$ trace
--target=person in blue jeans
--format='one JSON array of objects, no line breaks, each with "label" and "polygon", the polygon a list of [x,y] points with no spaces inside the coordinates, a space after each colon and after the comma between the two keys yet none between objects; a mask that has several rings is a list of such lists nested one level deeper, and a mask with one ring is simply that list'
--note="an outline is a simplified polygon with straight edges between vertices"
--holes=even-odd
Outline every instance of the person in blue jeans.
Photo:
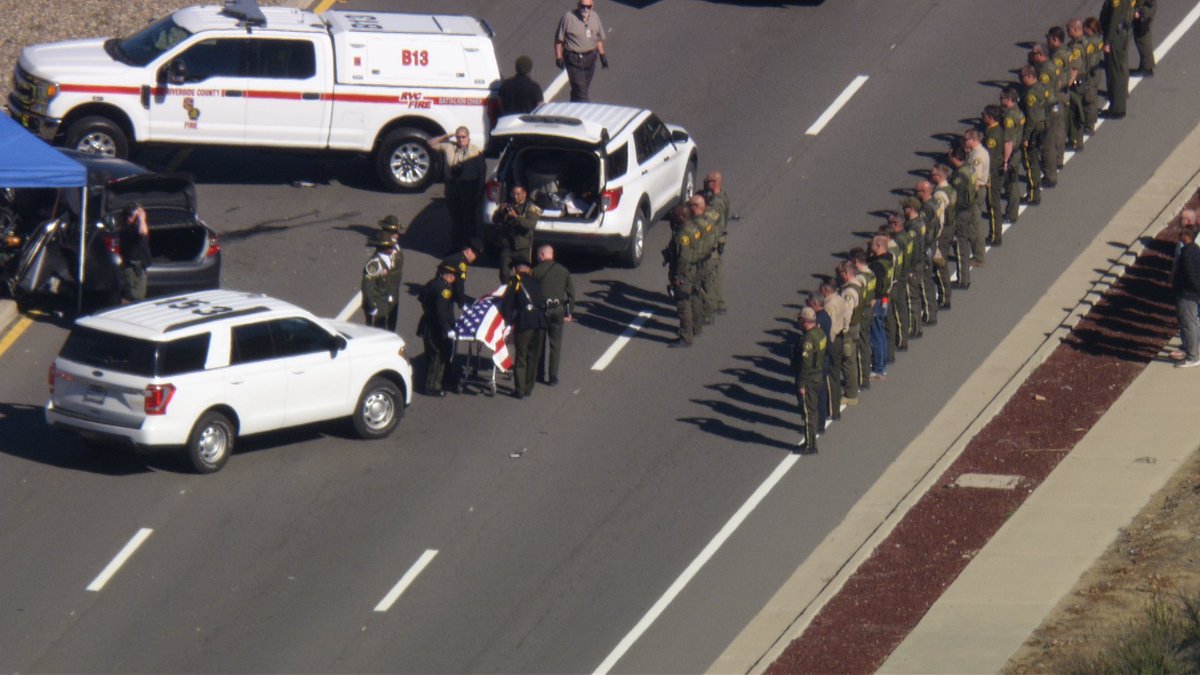
[{"label": "person in blue jeans", "polygon": [[888,313],[891,309],[890,291],[894,282],[895,268],[894,256],[888,249],[889,237],[881,234],[873,237],[870,244],[870,257],[868,263],[876,278],[876,303],[874,307],[870,332],[872,351],[871,365],[872,369],[871,378],[875,380],[882,380],[886,376],[888,349],[888,334],[886,329]]},{"label": "person in blue jeans", "polygon": [[1197,311],[1200,307],[1200,247],[1196,243],[1197,226],[1193,224],[1182,225],[1179,237],[1181,245],[1172,273],[1172,288],[1176,297],[1177,316],[1179,321],[1183,353],[1172,354],[1178,359],[1175,367],[1186,368],[1200,366],[1200,316]]}]

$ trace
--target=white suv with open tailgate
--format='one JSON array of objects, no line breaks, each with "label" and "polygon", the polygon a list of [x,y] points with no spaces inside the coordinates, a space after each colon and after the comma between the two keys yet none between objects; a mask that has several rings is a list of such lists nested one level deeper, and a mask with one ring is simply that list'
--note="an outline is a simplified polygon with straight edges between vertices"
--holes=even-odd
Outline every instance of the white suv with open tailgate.
[{"label": "white suv with open tailgate", "polygon": [[491,242],[499,239],[491,218],[500,204],[508,200],[512,185],[526,186],[530,199],[543,210],[534,234],[534,242],[617,255],[623,263],[634,268],[642,262],[646,227],[694,192],[698,159],[696,144],[683,128],[666,124],[650,110],[595,103],[544,103],[529,114],[502,117],[492,133],[493,140],[504,147],[496,171],[488,182],[482,216],[486,236]]},{"label": "white suv with open tailgate", "polygon": [[87,439],[119,442],[141,448],[182,447],[195,470],[205,474],[219,470],[232,453],[236,437],[348,416],[359,437],[384,438],[393,432],[411,399],[411,369],[403,339],[394,333],[357,324],[321,319],[294,305],[259,294],[216,289],[122,306],[79,318],[48,373],[50,396],[45,412],[48,424],[73,431]]}]

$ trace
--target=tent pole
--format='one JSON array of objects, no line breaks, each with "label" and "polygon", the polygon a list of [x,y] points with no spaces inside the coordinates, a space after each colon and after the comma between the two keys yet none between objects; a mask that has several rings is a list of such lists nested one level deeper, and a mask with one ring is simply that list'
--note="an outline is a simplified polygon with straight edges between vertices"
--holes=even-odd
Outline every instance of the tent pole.
[{"label": "tent pole", "polygon": [[88,198],[88,191],[85,178],[85,184],[81,189],[80,239],[79,244],[78,267],[77,279],[78,283],[77,302],[77,316],[82,314],[84,287],[84,275],[87,237],[86,230],[88,207],[87,196]]}]

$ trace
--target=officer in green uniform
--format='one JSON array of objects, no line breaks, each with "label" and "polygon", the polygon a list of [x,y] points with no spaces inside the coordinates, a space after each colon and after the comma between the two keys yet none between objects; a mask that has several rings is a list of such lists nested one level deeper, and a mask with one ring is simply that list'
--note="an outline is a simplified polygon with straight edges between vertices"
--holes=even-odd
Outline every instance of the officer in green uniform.
[{"label": "officer in green uniform", "polygon": [[850,260],[861,283],[862,293],[861,303],[862,311],[857,339],[859,386],[860,390],[870,389],[872,368],[875,358],[870,336],[876,312],[876,306],[879,301],[876,275],[868,264],[866,251],[859,246],[850,250]]},{"label": "officer in green uniform", "polygon": [[1125,116],[1128,93],[1129,70],[1128,65],[1128,51],[1135,8],[1137,0],[1103,0],[1099,17],[1104,43],[1105,67],[1109,105],[1106,117],[1119,120]]},{"label": "officer in green uniform", "polygon": [[[1064,165],[1066,144],[1069,131],[1070,109],[1070,87],[1078,72],[1071,60],[1070,49],[1066,46],[1065,32],[1061,26],[1052,26],[1047,33],[1050,57],[1056,77],[1053,85],[1055,103],[1052,107],[1052,116],[1057,115],[1057,126],[1055,130],[1055,146],[1056,168],[1060,168]],[[1058,112],[1054,113],[1055,108]]]},{"label": "officer in green uniform", "polygon": [[948,181],[952,173],[951,168],[941,163],[934,165],[930,172],[931,179],[935,187],[933,193],[933,201],[936,207],[938,227],[936,231],[936,242],[933,255],[935,285],[938,292],[940,309],[951,309],[952,287],[949,270],[949,256],[953,250],[955,228],[956,192]]},{"label": "officer in green uniform", "polygon": [[957,279],[956,287],[960,289],[969,289],[971,282],[970,274],[972,251],[971,241],[972,217],[972,210],[976,208],[976,181],[970,167],[966,162],[966,155],[962,148],[954,148],[949,155],[950,163],[954,170],[949,181],[955,192],[954,239]]},{"label": "officer in green uniform", "polygon": [[1067,145],[1077,152],[1083,152],[1084,130],[1086,122],[1085,101],[1088,89],[1087,42],[1084,33],[1082,21],[1078,19],[1071,19],[1067,24],[1068,49],[1069,67],[1074,77],[1069,84],[1069,102],[1067,134]]},{"label": "officer in green uniform", "polygon": [[919,248],[917,241],[918,235],[905,227],[905,218],[900,212],[890,212],[887,217],[889,234],[896,247],[895,253],[897,266],[896,276],[892,295],[896,310],[897,324],[899,331],[895,346],[902,351],[907,348],[907,338],[919,336],[921,323],[915,316],[918,310],[914,301],[916,297],[912,293],[914,263]]},{"label": "officer in green uniform", "polygon": [[693,225],[688,206],[679,205],[670,211],[668,218],[671,225],[672,235],[669,244],[662,252],[664,264],[668,267],[668,291],[676,303],[679,319],[679,333],[677,339],[670,343],[671,347],[692,347],[695,331],[695,294],[697,282],[697,274],[696,265],[699,260],[697,240],[701,235],[698,229]]},{"label": "officer in green uniform", "polygon": [[425,394],[432,396],[444,396],[454,378],[453,369],[448,367],[453,355],[453,341],[449,335],[453,331],[455,322],[453,285],[456,278],[456,270],[450,266],[440,265],[433,279],[426,283],[419,295],[419,299],[423,312],[417,327],[417,333],[423,340],[426,363]]},{"label": "officer in green uniform", "polygon": [[[1000,104],[1003,111],[1003,134],[1001,155],[1003,176],[1003,191],[1006,199],[1005,222],[1014,223],[1018,220],[1021,195],[1019,191],[1021,170],[1024,169],[1027,177],[1032,175],[1024,150],[1026,118],[1020,106],[1021,92],[1014,86],[1008,85],[1000,93]],[[994,245],[1000,245],[998,239]]]},{"label": "officer in green uniform", "polygon": [[569,270],[554,258],[554,249],[548,244],[543,244],[538,249],[538,262],[531,272],[538,281],[545,299],[545,311],[547,322],[546,337],[548,357],[548,366],[540,358],[538,366],[538,378],[550,386],[558,384],[558,373],[561,354],[564,323],[573,322],[572,310],[574,299],[574,286]]},{"label": "officer in green uniform", "polygon": [[701,326],[715,323],[716,305],[714,292],[714,280],[716,272],[714,257],[718,248],[718,232],[717,223],[720,216],[715,209],[710,208],[700,192],[691,196],[688,202],[693,223],[700,232],[699,249],[701,258],[697,264],[699,312],[696,321],[696,335],[701,332]]},{"label": "officer in green uniform", "polygon": [[799,314],[803,332],[794,343],[791,358],[791,364],[794,371],[797,400],[802,412],[804,428],[804,436],[799,443],[801,454],[816,454],[818,450],[816,442],[819,419],[818,401],[822,385],[828,341],[827,337],[817,324],[816,312],[810,307],[804,307]]},{"label": "officer in green uniform", "polygon": [[931,249],[927,222],[922,212],[920,199],[913,197],[907,197],[901,200],[901,210],[904,220],[903,227],[910,235],[913,245],[913,253],[910,260],[909,284],[910,322],[913,326],[912,337],[920,337],[923,333],[923,326],[936,324],[937,305],[929,260]]},{"label": "officer in green uniform", "polygon": [[1004,128],[1001,123],[1004,115],[1001,106],[992,104],[985,107],[981,115],[984,126],[984,146],[989,155],[989,177],[986,199],[989,213],[988,222],[989,228],[987,243],[993,246],[1000,246],[1002,242],[1003,224],[1000,195],[1004,181]]},{"label": "officer in green uniform", "polygon": [[1148,77],[1154,77],[1155,61],[1151,28],[1156,9],[1156,0],[1137,0],[1134,12],[1132,26],[1135,46],[1139,56],[1139,66],[1132,74]]},{"label": "officer in green uniform", "polygon": [[1027,167],[1029,186],[1028,202],[1033,205],[1040,204],[1042,183],[1042,171],[1047,159],[1053,164],[1053,156],[1046,144],[1047,132],[1047,107],[1052,98],[1052,93],[1048,87],[1040,81],[1035,69],[1031,66],[1024,66],[1019,73],[1024,87],[1023,97],[1024,113],[1026,119],[1023,149]]},{"label": "officer in green uniform", "polygon": [[1041,163],[1042,174],[1042,187],[1051,188],[1057,186],[1057,172],[1062,160],[1058,156],[1059,137],[1064,135],[1062,128],[1062,108],[1058,104],[1056,89],[1060,72],[1046,54],[1043,46],[1036,44],[1029,51],[1029,64],[1037,70],[1038,83],[1046,89],[1044,104],[1046,123],[1043,135]]},{"label": "officer in green uniform", "polygon": [[711,291],[717,314],[723,314],[728,310],[723,296],[723,258],[727,237],[727,229],[730,216],[730,201],[727,193],[723,189],[723,175],[718,172],[710,172],[705,179],[705,186],[701,193],[710,207],[715,210],[718,215],[717,226],[717,247],[714,256],[714,276]]},{"label": "officer in green uniform", "polygon": [[369,326],[395,331],[401,271],[393,267],[397,244],[396,239],[382,231],[369,244],[375,248],[375,252],[364,265],[361,282],[362,307]]},{"label": "officer in green uniform", "polygon": [[[379,221],[381,235],[393,238],[395,244],[392,254],[392,261],[389,281],[394,284],[395,294],[398,299],[402,293],[404,258],[401,244],[404,228],[397,217],[389,214]],[[394,332],[398,329],[398,305],[396,310],[391,313],[387,329]]]},{"label": "officer in green uniform", "polygon": [[512,328],[514,351],[514,397],[520,399],[530,395],[535,384],[538,365],[541,359],[541,349],[547,324],[544,299],[540,285],[531,273],[530,260],[515,254],[510,261],[511,272],[502,296],[500,312]]},{"label": "officer in green uniform", "polygon": [[502,283],[507,283],[512,274],[511,260],[519,256],[528,261],[533,257],[534,230],[543,211],[529,200],[526,188],[521,185],[514,185],[510,191],[511,202],[499,205],[493,215],[493,223],[498,226],[501,237],[501,245],[499,274]]},{"label": "officer in green uniform", "polygon": [[1096,17],[1089,17],[1082,22],[1084,38],[1084,58],[1087,80],[1083,98],[1084,106],[1084,134],[1089,135],[1094,134],[1100,107],[1099,85],[1104,63],[1104,45],[1100,23]]}]

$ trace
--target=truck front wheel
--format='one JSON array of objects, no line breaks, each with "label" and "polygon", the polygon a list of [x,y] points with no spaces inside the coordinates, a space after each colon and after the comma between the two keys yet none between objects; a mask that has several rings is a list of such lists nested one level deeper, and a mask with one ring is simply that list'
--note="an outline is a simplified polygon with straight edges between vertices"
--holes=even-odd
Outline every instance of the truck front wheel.
[{"label": "truck front wheel", "polygon": [[70,124],[66,134],[66,146],[81,152],[113,158],[127,159],[129,153],[129,140],[123,130],[110,119],[100,116],[86,116]]},{"label": "truck front wheel", "polygon": [[379,144],[376,159],[377,171],[385,189],[394,192],[419,192],[427,188],[433,180],[434,166],[434,154],[428,142],[429,135],[419,130],[411,128],[401,128],[388,133]]}]

